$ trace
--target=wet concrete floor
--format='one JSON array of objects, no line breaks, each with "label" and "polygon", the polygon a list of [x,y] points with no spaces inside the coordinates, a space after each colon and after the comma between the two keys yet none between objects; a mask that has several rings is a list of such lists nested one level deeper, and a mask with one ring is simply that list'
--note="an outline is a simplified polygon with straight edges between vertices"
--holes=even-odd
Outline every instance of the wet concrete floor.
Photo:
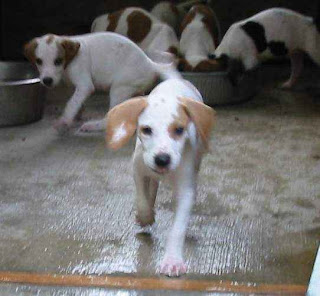
[{"label": "wet concrete floor", "polygon": [[[217,107],[218,122],[211,141],[212,153],[204,158],[199,179],[198,195],[187,236],[185,254],[189,270],[185,278],[198,279],[227,280],[250,283],[291,284],[307,285],[309,280],[320,237],[320,94],[316,92],[290,92],[268,87],[250,101],[238,105]],[[26,126],[0,129],[0,271],[46,272],[80,274],[130,274],[134,276],[153,277],[158,276],[158,266],[163,254],[166,234],[174,216],[174,203],[169,188],[161,186],[156,205],[156,225],[144,231],[134,224],[134,211],[133,207],[134,185],[132,177],[131,157],[134,147],[133,141],[124,149],[116,153],[106,150],[103,134],[58,136],[52,127],[56,106],[49,105],[45,117],[42,121]],[[103,116],[105,109],[97,103],[90,103],[84,116]],[[11,295],[9,290],[22,287],[0,286],[0,295]]]}]

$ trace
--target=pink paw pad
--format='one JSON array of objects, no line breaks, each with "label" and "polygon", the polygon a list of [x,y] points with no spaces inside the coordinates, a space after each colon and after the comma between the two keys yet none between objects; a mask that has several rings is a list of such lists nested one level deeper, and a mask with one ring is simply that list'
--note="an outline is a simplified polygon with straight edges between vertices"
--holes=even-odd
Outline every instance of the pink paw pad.
[{"label": "pink paw pad", "polygon": [[186,273],[187,272],[187,268],[183,260],[181,260],[173,258],[166,258],[162,263],[160,269],[160,273],[163,274],[164,274],[170,277],[178,277],[181,275]]}]

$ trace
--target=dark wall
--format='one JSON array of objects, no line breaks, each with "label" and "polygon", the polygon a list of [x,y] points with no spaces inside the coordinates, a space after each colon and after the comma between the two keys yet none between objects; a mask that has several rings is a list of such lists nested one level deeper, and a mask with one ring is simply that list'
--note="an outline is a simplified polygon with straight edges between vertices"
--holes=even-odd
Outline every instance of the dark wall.
[{"label": "dark wall", "polygon": [[[140,6],[149,9],[159,1],[151,0],[129,0],[125,1],[109,0],[32,0],[25,1],[20,0],[1,0],[1,42],[0,55],[1,59],[22,59],[22,45],[31,38],[48,33],[71,35],[89,32],[92,20],[98,15],[109,11],[113,11],[126,6]],[[260,0],[212,0],[211,4],[219,17],[222,27],[224,33],[233,21],[234,22],[252,15],[264,9],[276,6],[287,7],[301,12],[313,16],[318,0],[270,0],[266,1]]]}]

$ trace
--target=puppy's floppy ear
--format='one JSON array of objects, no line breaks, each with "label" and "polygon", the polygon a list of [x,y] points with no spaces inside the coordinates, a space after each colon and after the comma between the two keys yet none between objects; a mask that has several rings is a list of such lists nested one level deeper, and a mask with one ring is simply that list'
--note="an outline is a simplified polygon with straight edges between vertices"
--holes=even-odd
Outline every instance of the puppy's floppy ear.
[{"label": "puppy's floppy ear", "polygon": [[137,122],[138,118],[141,113],[145,108],[147,104],[145,97],[138,97],[126,101],[116,106],[108,112],[106,120],[107,121],[106,132],[106,140],[107,144],[111,149],[116,150],[120,148],[126,144],[134,134],[136,130]]},{"label": "puppy's floppy ear", "polygon": [[186,112],[191,119],[194,123],[204,145],[207,146],[209,141],[211,131],[215,122],[216,118],[216,112],[210,107],[201,102],[199,102],[189,98],[183,98],[179,98],[179,99]]},{"label": "puppy's floppy ear", "polygon": [[35,58],[36,60],[35,51],[38,45],[36,39],[32,39],[32,40],[25,44],[23,49],[25,57],[30,61],[30,62],[35,64]]},{"label": "puppy's floppy ear", "polygon": [[61,41],[61,45],[63,48],[65,52],[65,63],[64,67],[66,68],[68,65],[78,53],[80,47],[80,43],[69,39],[65,39]]}]

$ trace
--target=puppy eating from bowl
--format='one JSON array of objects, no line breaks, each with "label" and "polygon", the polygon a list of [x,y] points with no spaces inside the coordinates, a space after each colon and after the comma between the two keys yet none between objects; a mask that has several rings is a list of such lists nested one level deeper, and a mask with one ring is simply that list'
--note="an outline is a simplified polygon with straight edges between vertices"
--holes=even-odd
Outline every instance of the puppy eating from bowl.
[{"label": "puppy eating from bowl", "polygon": [[136,132],[137,136],[136,145],[133,158],[134,174],[134,179],[136,187],[136,199],[137,221],[142,227],[153,224],[155,220],[154,206],[158,188],[160,182],[165,181],[171,183],[177,207],[173,225],[168,237],[164,256],[160,268],[161,273],[171,276],[178,276],[186,272],[186,267],[183,257],[183,251],[188,222],[196,194],[197,176],[203,154],[208,147],[210,135],[215,121],[215,111],[211,108],[204,104],[200,93],[191,83],[181,79],[170,79],[161,83],[147,96],[130,99],[114,107],[107,115],[107,123],[106,142],[111,149],[116,150],[125,145]]}]

